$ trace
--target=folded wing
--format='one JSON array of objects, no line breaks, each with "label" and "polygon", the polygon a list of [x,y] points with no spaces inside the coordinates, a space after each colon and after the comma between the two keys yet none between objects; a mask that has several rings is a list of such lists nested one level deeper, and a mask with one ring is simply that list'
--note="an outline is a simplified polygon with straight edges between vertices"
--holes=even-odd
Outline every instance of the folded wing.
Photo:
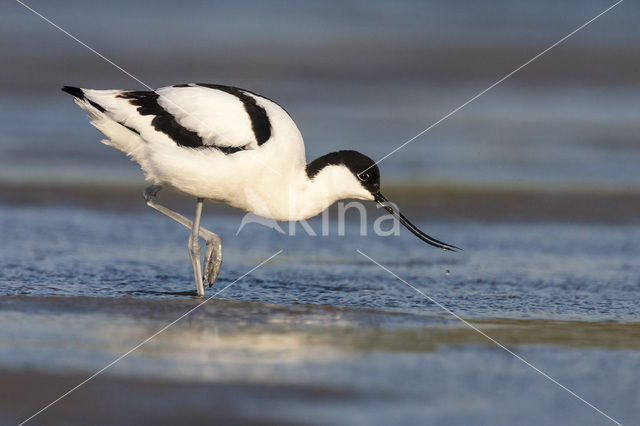
[{"label": "folded wing", "polygon": [[149,141],[158,140],[171,141],[177,145],[194,148],[216,148],[228,154],[242,150],[255,149],[270,140],[274,133],[274,118],[280,126],[292,127],[297,133],[297,129],[284,110],[272,101],[242,89],[227,86],[207,84],[184,84],[160,88],[155,91],[125,90],[98,90],[71,88],[64,89],[76,97],[84,100],[87,106],[106,116]]}]

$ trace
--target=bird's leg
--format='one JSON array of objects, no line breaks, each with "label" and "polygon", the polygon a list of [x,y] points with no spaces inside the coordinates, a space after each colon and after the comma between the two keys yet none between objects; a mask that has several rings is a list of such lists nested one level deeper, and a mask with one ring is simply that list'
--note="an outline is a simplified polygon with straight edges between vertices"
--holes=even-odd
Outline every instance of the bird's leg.
[{"label": "bird's leg", "polygon": [[203,202],[203,198],[198,198],[196,205],[196,212],[195,210],[193,225],[189,239],[188,247],[193,269],[196,285],[197,292],[200,297],[204,296],[204,291],[200,258],[201,248],[199,244],[199,237],[200,219],[202,211]]},{"label": "bird's leg", "polygon": [[[220,236],[202,227],[199,227],[199,235],[206,240],[206,246],[204,262],[204,278],[211,288],[219,273],[222,261],[222,240]],[[163,188],[158,185],[151,185],[144,192],[145,199],[148,206],[171,218],[189,229],[193,228],[193,222],[182,215],[156,202],[156,195]]]}]

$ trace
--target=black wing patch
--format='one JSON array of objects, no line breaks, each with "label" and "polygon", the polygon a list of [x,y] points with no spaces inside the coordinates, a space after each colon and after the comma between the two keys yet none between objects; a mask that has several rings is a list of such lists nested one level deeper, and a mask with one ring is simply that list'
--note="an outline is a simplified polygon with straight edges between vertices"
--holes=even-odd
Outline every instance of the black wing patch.
[{"label": "black wing patch", "polygon": [[[86,98],[82,89],[77,87],[65,86],[61,89],[65,92],[70,94],[76,98],[89,102],[93,107],[97,109],[101,112],[106,112],[106,109],[97,103],[91,100]],[[139,135],[141,134],[135,129],[120,122],[115,121],[119,124],[131,131]]]},{"label": "black wing patch", "polygon": [[214,148],[224,153],[225,154],[232,154],[241,151],[245,150],[246,146],[242,146],[232,147],[234,146],[228,147],[212,146],[212,148]]},{"label": "black wing patch", "polygon": [[86,98],[82,89],[77,87],[68,86],[64,86],[61,90],[81,100],[88,101],[93,107],[97,109],[101,112],[106,112],[106,109],[92,100]]},{"label": "black wing patch", "polygon": [[154,115],[151,124],[156,130],[166,134],[170,138],[178,145],[187,147],[196,148],[204,146],[202,138],[196,133],[180,125],[171,114],[159,105],[158,101],[159,95],[152,91],[126,91],[117,96],[128,100],[132,105],[137,106],[138,113],[142,115]]},{"label": "black wing patch", "polygon": [[[250,118],[254,135],[258,144],[261,145],[271,138],[271,124],[267,114],[264,108],[258,105],[253,97],[249,96],[241,89],[234,87],[214,84],[200,83],[196,83],[199,86],[223,91],[237,97],[242,102],[245,109]],[[177,85],[173,87],[184,87],[181,85]]]}]

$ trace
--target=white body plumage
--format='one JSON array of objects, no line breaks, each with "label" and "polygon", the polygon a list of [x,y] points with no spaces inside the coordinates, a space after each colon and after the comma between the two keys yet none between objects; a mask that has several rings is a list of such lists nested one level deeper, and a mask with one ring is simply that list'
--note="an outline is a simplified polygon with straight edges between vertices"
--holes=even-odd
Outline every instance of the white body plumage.
[{"label": "white body plumage", "polygon": [[317,215],[337,200],[347,198],[374,200],[371,191],[365,188],[349,168],[341,164],[326,164],[311,177],[308,172],[303,139],[297,127],[287,112],[273,101],[250,92],[225,86],[188,84],[161,88],[153,92],[64,88],[74,96],[77,104],[89,114],[92,124],[108,138],[102,142],[126,153],[141,166],[147,179],[155,184],[166,185],[189,195],[227,204],[263,217],[284,221],[305,219]]}]

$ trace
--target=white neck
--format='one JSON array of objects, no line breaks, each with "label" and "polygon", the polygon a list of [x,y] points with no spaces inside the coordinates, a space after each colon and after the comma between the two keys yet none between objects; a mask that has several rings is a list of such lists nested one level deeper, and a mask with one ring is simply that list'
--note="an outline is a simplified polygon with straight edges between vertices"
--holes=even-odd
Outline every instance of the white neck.
[{"label": "white neck", "polygon": [[288,184],[289,189],[286,200],[280,199],[278,206],[272,204],[273,208],[273,213],[278,212],[274,218],[278,220],[303,220],[317,215],[338,200],[350,198],[372,200],[373,196],[363,188],[353,174],[345,167],[341,165],[331,165],[324,168],[311,180],[304,171],[295,174]]}]

